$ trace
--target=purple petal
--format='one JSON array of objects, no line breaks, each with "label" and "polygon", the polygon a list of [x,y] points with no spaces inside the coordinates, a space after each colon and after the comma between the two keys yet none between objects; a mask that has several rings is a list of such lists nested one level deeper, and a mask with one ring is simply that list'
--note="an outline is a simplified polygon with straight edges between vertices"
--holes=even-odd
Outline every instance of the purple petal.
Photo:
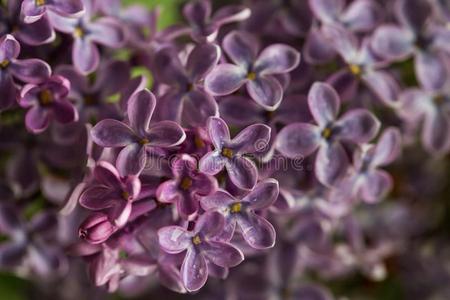
[{"label": "purple petal", "polygon": [[199,27],[204,25],[209,19],[211,15],[212,8],[211,6],[211,2],[207,0],[197,0],[189,3],[184,6],[183,10],[183,14],[189,23],[193,26]]},{"label": "purple petal", "polygon": [[253,162],[247,158],[238,156],[236,156],[226,162],[225,166],[227,170],[229,177],[233,184],[242,189],[246,189],[248,190],[252,189],[255,185],[257,180],[258,174],[257,168]]},{"label": "purple petal", "polygon": [[[123,61],[111,60],[101,65],[98,70],[94,86],[91,88],[95,91],[101,91],[101,95],[109,96],[122,91],[129,84],[130,72],[130,67],[128,63]],[[133,92],[137,91],[139,83],[133,85]],[[116,74],[113,78],[110,74]],[[138,82],[143,79],[137,78]]]},{"label": "purple petal", "polygon": [[341,56],[346,62],[350,62],[354,61],[358,54],[358,40],[356,36],[351,32],[347,29],[341,26],[335,26],[331,25],[322,27],[322,32],[328,41],[328,42],[332,44],[334,48]]},{"label": "purple petal", "polygon": [[357,93],[360,82],[358,78],[352,73],[347,69],[343,69],[333,74],[328,78],[326,82],[332,86],[336,91],[341,99],[344,101],[353,100]]},{"label": "purple petal", "polygon": [[37,106],[30,108],[25,117],[25,123],[28,130],[34,133],[40,133],[44,131],[48,127],[49,123],[49,114],[47,110]]},{"label": "purple petal", "polygon": [[84,7],[82,1],[78,0],[55,0],[50,2],[46,5],[50,8],[49,9],[53,10],[59,14],[64,16],[77,17],[81,16],[84,12]]},{"label": "purple petal", "polygon": [[[73,31],[76,27],[80,21],[76,18],[69,18],[53,12],[50,10],[46,12],[52,26],[53,27],[59,31],[66,33],[73,33]],[[36,25],[37,22],[36,22],[32,25]],[[40,21],[43,20],[42,18]]]},{"label": "purple petal", "polygon": [[227,5],[217,10],[214,15],[212,19],[213,22],[220,25],[236,22],[242,21],[249,18],[251,14],[251,10],[248,8],[237,5]]},{"label": "purple petal", "polygon": [[97,43],[113,48],[119,48],[124,44],[125,40],[125,33],[122,24],[112,18],[105,17],[97,20],[93,23],[88,25],[89,34],[90,38]]},{"label": "purple petal", "polygon": [[174,49],[169,47],[165,47],[156,52],[153,59],[153,65],[155,74],[157,79],[163,83],[170,85],[176,86],[180,86],[182,88],[189,84],[189,79],[185,73],[185,71],[181,61],[178,56],[178,53]]},{"label": "purple petal", "polygon": [[119,170],[120,175],[124,177],[130,175],[138,175],[144,168],[147,160],[145,147],[137,143],[133,143],[128,145],[120,151],[116,161],[116,165],[118,172]]},{"label": "purple petal", "polygon": [[374,155],[372,159],[372,164],[378,166],[383,166],[389,164],[395,160],[399,155],[401,150],[402,142],[401,133],[397,128],[393,127],[388,127],[383,133],[379,139],[376,145]]},{"label": "purple petal", "polygon": [[315,27],[310,29],[310,30],[307,36],[305,43],[303,47],[303,56],[308,63],[314,64],[318,64],[325,63],[333,59],[336,54],[335,50],[332,46],[327,40],[323,34],[322,31]]},{"label": "purple petal", "polygon": [[103,186],[91,186],[84,191],[81,195],[79,201],[82,206],[91,210],[99,210],[111,207],[117,203],[120,199],[120,195],[117,191],[111,190],[111,188]]},{"label": "purple petal", "polygon": [[72,53],[72,60],[74,65],[81,73],[86,74],[93,72],[97,68],[99,63],[100,57],[99,51],[97,47],[93,42],[88,39],[84,39],[76,38],[74,42]]},{"label": "purple petal", "polygon": [[210,211],[201,215],[201,216],[197,221],[194,228],[194,233],[201,233],[206,239],[210,239],[215,237],[219,235],[223,231],[225,223],[225,218],[221,213],[214,211]]},{"label": "purple petal", "polygon": [[241,229],[242,235],[245,240],[252,248],[259,249],[265,249],[273,247],[275,243],[276,232],[271,223],[270,223],[262,217],[252,213],[246,214],[239,214],[237,218],[237,223]]},{"label": "purple petal", "polygon": [[43,6],[37,6],[34,0],[26,0],[22,2],[21,10],[21,14],[23,14],[25,23],[32,23],[38,20],[44,15],[45,11],[45,7]]},{"label": "purple petal", "polygon": [[9,267],[15,267],[20,264],[24,257],[27,251],[27,245],[23,243],[7,242],[6,243],[2,243],[0,246],[0,265],[2,268]]},{"label": "purple petal", "polygon": [[343,10],[345,2],[341,0],[309,0],[309,5],[312,11],[316,17],[320,20],[325,23],[333,23]]},{"label": "purple petal", "polygon": [[196,199],[194,195],[189,194],[185,194],[182,198],[181,196],[176,203],[177,210],[181,217],[186,220],[191,219],[194,217],[198,210],[199,206],[198,200]]},{"label": "purple petal", "polygon": [[218,183],[215,177],[201,173],[199,173],[193,176],[193,186],[191,187],[195,188],[195,192],[199,195],[204,196],[211,194],[211,193],[216,191]]},{"label": "purple petal", "polygon": [[19,56],[20,50],[21,50],[19,42],[11,35],[7,34],[1,38],[0,41],[0,61],[10,60],[15,59]]},{"label": "purple petal", "polygon": [[43,81],[50,76],[51,72],[50,66],[45,62],[41,60],[37,59],[25,59],[23,60],[14,60],[10,67],[11,72],[13,76],[25,82],[30,83],[39,83]]},{"label": "purple petal", "polygon": [[269,126],[262,124],[253,124],[243,129],[237,136],[233,138],[230,145],[236,153],[240,154],[245,153],[253,153],[262,152],[268,148],[269,142],[271,134],[271,129]]},{"label": "purple petal", "polygon": [[372,37],[371,46],[375,53],[385,59],[401,60],[405,58],[411,54],[413,50],[414,36],[412,32],[394,25],[384,25],[377,28]]},{"label": "purple petal", "polygon": [[149,90],[145,89],[134,94],[129,100],[127,109],[128,117],[131,126],[139,135],[144,136],[146,131],[149,126],[152,115],[156,105],[156,99],[152,93]]},{"label": "purple petal", "polygon": [[309,92],[308,97],[308,102],[311,113],[318,124],[322,127],[327,126],[331,122],[335,120],[339,110],[340,104],[340,100],[338,95],[334,89],[329,85],[325,83],[315,82],[312,86]]},{"label": "purple petal", "polygon": [[287,45],[281,44],[273,44],[263,50],[256,60],[254,67],[255,72],[263,74],[277,74],[290,72],[298,66],[300,62],[300,53],[295,49]]},{"label": "purple petal", "polygon": [[148,138],[150,146],[163,147],[172,147],[180,144],[186,139],[186,135],[181,127],[176,123],[172,121],[161,121],[151,125],[147,132],[146,137]]},{"label": "purple petal", "polygon": [[212,151],[214,152],[209,152],[202,157],[199,162],[199,170],[204,173],[210,175],[215,175],[221,171],[224,167],[226,163],[226,158],[222,156],[220,152],[218,151]]},{"label": "purple petal", "polygon": [[228,143],[230,139],[230,134],[229,129],[225,121],[218,117],[212,117],[208,119],[207,127],[208,129],[209,136],[213,144],[216,149],[222,149],[224,143]]},{"label": "purple petal", "polygon": [[225,268],[234,267],[240,264],[244,260],[244,256],[242,252],[237,248],[231,245],[226,243],[213,241],[208,241],[210,242],[206,243],[201,247],[202,251],[206,257],[208,259],[214,264]]},{"label": "purple petal", "polygon": [[15,103],[17,97],[19,96],[15,85],[10,75],[4,72],[0,71],[0,92],[2,96],[0,99],[0,111],[1,111],[8,108]]},{"label": "purple petal", "polygon": [[174,180],[169,180],[159,185],[156,193],[158,200],[159,201],[165,203],[174,203],[177,197],[180,197],[179,192],[180,194],[178,182]]},{"label": "purple petal", "polygon": [[221,117],[233,125],[245,126],[256,123],[260,122],[261,120],[260,114],[262,110],[260,106],[253,101],[247,97],[239,96],[230,96],[221,100],[219,104],[219,109]]},{"label": "purple petal", "polygon": [[233,93],[237,90],[245,83],[247,74],[246,70],[240,67],[230,64],[221,64],[217,66],[206,76],[204,85],[206,90],[213,95],[225,95]]},{"label": "purple petal", "polygon": [[373,203],[378,201],[382,199],[391,189],[393,185],[392,179],[390,175],[386,172],[382,170],[375,170],[368,173],[365,178],[365,182],[362,188],[362,197],[365,201],[369,203]]},{"label": "purple petal", "polygon": [[283,95],[283,89],[281,85],[278,80],[271,76],[258,76],[253,80],[249,80],[246,85],[247,91],[251,97],[253,99],[259,104],[267,110],[273,111],[277,109],[281,103]]},{"label": "purple petal", "polygon": [[56,36],[54,31],[47,18],[41,18],[32,24],[22,24],[19,31],[16,31],[14,34],[20,41],[26,44],[34,46],[50,43],[54,40]]},{"label": "purple petal", "polygon": [[381,101],[387,105],[391,106],[395,106],[397,103],[400,91],[400,86],[390,73],[378,70],[367,73],[363,77],[366,84],[371,90]]},{"label": "purple petal", "polygon": [[415,59],[415,69],[417,76],[418,80],[425,89],[434,91],[439,90],[446,84],[448,76],[446,65],[447,64],[446,60],[449,58],[444,57],[444,54],[425,52],[422,51],[418,53]]},{"label": "purple petal", "polygon": [[136,136],[131,128],[125,124],[119,121],[111,119],[107,119],[101,121],[92,128],[91,133],[92,138],[95,143],[103,147],[123,147],[132,143],[136,140]]},{"label": "purple petal", "polygon": [[77,110],[73,104],[67,100],[63,100],[59,101],[55,101],[53,109],[54,116],[55,120],[63,124],[64,124],[77,121],[79,117],[78,115],[78,111]]},{"label": "purple petal", "polygon": [[188,248],[191,243],[191,239],[189,234],[186,229],[178,226],[168,226],[162,228],[158,230],[158,235],[159,243],[163,250],[171,254],[176,254],[181,252]]},{"label": "purple petal", "polygon": [[206,124],[209,117],[216,116],[218,115],[218,107],[217,103],[214,98],[204,91],[202,90],[193,90],[187,94],[183,104],[183,119],[186,123],[192,126],[203,126]]},{"label": "purple petal", "polygon": [[279,192],[279,186],[278,181],[272,178],[270,178],[263,181],[259,182],[253,190],[241,200],[251,203],[249,207],[253,210],[261,210],[267,208],[273,204],[276,200],[278,196]]},{"label": "purple petal", "polygon": [[340,143],[336,142],[328,145],[321,146],[318,152],[315,163],[315,173],[318,180],[323,184],[327,186],[332,186],[340,179],[344,176],[347,171],[349,164],[349,160],[347,155],[343,147]]},{"label": "purple petal", "polygon": [[94,175],[96,180],[100,183],[109,187],[114,188],[118,188],[122,185],[121,184],[120,176],[117,170],[111,163],[104,161],[99,161],[95,167],[94,170]]},{"label": "purple petal", "polygon": [[254,37],[248,33],[237,31],[233,31],[226,35],[223,41],[223,48],[228,56],[235,64],[244,68],[248,68],[255,60],[257,54],[258,48],[258,44]]},{"label": "purple petal", "polygon": [[354,109],[344,114],[335,124],[340,127],[339,135],[341,138],[352,141],[356,143],[363,143],[368,142],[374,138],[377,134],[381,126],[380,122],[370,111],[363,109]]},{"label": "purple petal", "polygon": [[223,190],[218,190],[213,194],[202,198],[201,201],[201,205],[203,209],[207,211],[225,207],[230,205],[231,204],[237,200],[227,192]]},{"label": "purple petal", "polygon": [[0,206],[0,232],[3,234],[13,235],[15,231],[21,231],[21,227],[22,227],[18,217],[17,213],[14,208],[11,204],[3,203]]},{"label": "purple petal", "polygon": [[307,156],[314,152],[318,148],[320,141],[320,129],[316,126],[306,123],[295,123],[289,125],[285,127],[278,133],[276,141],[276,149],[280,152],[287,157],[292,158],[299,158],[302,156]]},{"label": "purple petal", "polygon": [[194,249],[190,248],[187,252],[186,256],[181,267],[181,272],[182,280],[186,288],[189,292],[193,292],[198,290],[203,287],[207,280],[208,276],[208,270],[205,258],[199,253]]},{"label": "purple petal", "polygon": [[214,44],[200,44],[193,49],[188,58],[186,69],[192,81],[196,82],[204,78],[217,64],[219,60],[221,53],[220,47]]},{"label": "purple petal", "polygon": [[341,16],[341,20],[353,31],[364,32],[370,31],[371,29],[375,28],[381,19],[381,15],[382,11],[380,6],[376,2],[368,0],[357,0],[349,4],[349,5]]},{"label": "purple petal", "polygon": [[422,135],[422,140],[425,148],[430,152],[436,154],[442,154],[447,152],[450,148],[450,120],[448,116],[445,111],[435,109],[426,115],[423,126]]},{"label": "purple petal", "polygon": [[417,0],[400,0],[396,2],[395,11],[396,15],[401,23],[419,33],[424,27],[432,12],[431,9],[431,5],[427,1]]}]

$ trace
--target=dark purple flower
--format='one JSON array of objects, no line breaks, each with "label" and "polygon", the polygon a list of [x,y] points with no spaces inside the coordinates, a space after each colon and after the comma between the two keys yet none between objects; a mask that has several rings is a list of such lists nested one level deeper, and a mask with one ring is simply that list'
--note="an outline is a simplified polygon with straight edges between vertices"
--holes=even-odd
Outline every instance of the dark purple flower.
[{"label": "dark purple flower", "polygon": [[70,82],[62,76],[55,75],[50,77],[44,82],[37,84],[28,84],[24,86],[21,92],[19,103],[23,108],[29,108],[25,118],[25,123],[28,130],[34,133],[39,133],[44,131],[48,126],[51,120],[54,119],[58,122],[63,124],[73,122],[78,120],[78,112],[72,103],[67,98],[70,88]]},{"label": "dark purple flower", "polygon": [[212,195],[202,198],[201,203],[202,208],[207,211],[216,210],[225,216],[225,226],[221,237],[226,240],[230,240],[233,236],[237,224],[244,239],[250,246],[256,249],[265,249],[273,247],[275,243],[275,230],[269,222],[261,216],[255,213],[255,211],[260,211],[269,207],[274,203],[278,196],[279,190],[278,182],[276,180],[269,178],[257,184],[255,188],[241,199],[235,198],[226,191],[220,190]]},{"label": "dark purple flower", "polygon": [[169,253],[174,254],[180,253],[187,250],[181,269],[181,274],[183,283],[186,289],[191,292],[199,290],[206,282],[208,277],[208,261],[213,264],[223,268],[233,267],[241,263],[244,258],[242,252],[237,248],[226,242],[218,240],[224,227],[224,217],[219,213],[215,212],[211,212],[202,215],[197,221],[193,230],[188,231],[182,227],[176,226],[169,226],[161,228],[158,232],[159,242],[163,250]]},{"label": "dark purple flower", "polygon": [[251,13],[249,9],[241,6],[231,5],[225,6],[220,9],[211,17],[212,12],[211,1],[207,0],[195,0],[185,5],[183,9],[183,14],[187,20],[192,29],[191,37],[198,42],[213,42],[216,38],[220,28],[222,26],[230,23],[242,21],[248,18]]},{"label": "dark purple flower", "polygon": [[81,16],[84,12],[83,4],[81,0],[23,0],[21,8],[21,14],[23,15],[25,23],[33,23],[37,21],[42,18],[45,14],[47,9],[52,11],[58,14],[69,17],[77,17]]},{"label": "dark purple flower", "polygon": [[47,13],[53,26],[58,30],[64,33],[73,35],[72,61],[74,66],[81,72],[85,74],[91,73],[97,69],[100,59],[100,54],[97,44],[113,48],[119,48],[124,45],[126,37],[123,29],[120,23],[116,19],[109,17],[103,17],[93,20],[93,4],[88,1],[83,1],[86,11],[82,18],[70,18],[48,11]]},{"label": "dark purple flower", "polygon": [[132,95],[129,101],[127,110],[130,126],[122,122],[111,119],[105,119],[100,122],[92,129],[91,134],[94,142],[103,147],[124,147],[120,152],[117,158],[116,165],[119,172],[122,176],[139,174],[144,168],[147,160],[147,155],[146,151],[151,147],[160,147],[164,148],[176,146],[183,142],[186,136],[183,130],[179,125],[172,121],[161,121],[150,125],[150,120],[153,114],[156,104],[156,100],[153,94],[146,89]]},{"label": "dark purple flower", "polygon": [[95,212],[90,215],[80,224],[79,233],[80,238],[92,244],[99,244],[105,242],[118,228],[113,224],[111,222],[106,214],[99,212]]},{"label": "dark purple flower", "polygon": [[194,157],[184,154],[172,161],[172,168],[174,179],[165,182],[160,185],[156,193],[158,200],[163,203],[175,203],[180,216],[186,219],[189,219],[197,213],[199,206],[198,202],[200,197],[209,195],[217,189],[217,180],[212,176],[201,173],[197,169],[197,161]]},{"label": "dark purple flower", "polygon": [[158,115],[161,120],[166,119],[193,126],[204,126],[208,117],[218,115],[218,108],[215,99],[205,91],[201,83],[206,75],[216,66],[220,56],[220,49],[217,45],[211,44],[200,44],[193,49],[187,58],[186,66],[183,65],[176,52],[169,48],[164,48],[157,52],[153,59],[153,63],[156,77],[160,82],[170,86],[166,93],[161,96],[157,109]]},{"label": "dark purple flower", "polygon": [[199,167],[200,171],[210,175],[214,175],[220,172],[225,167],[229,177],[235,186],[244,189],[251,189],[255,186],[258,175],[257,169],[254,163],[248,158],[244,157],[244,154],[252,154],[261,149],[265,149],[269,142],[271,129],[267,125],[259,124],[250,125],[244,129],[235,137],[231,140],[229,130],[227,125],[221,118],[211,117],[208,121],[208,132],[211,140],[215,148],[215,150],[204,155],[199,162]]},{"label": "dark purple flower", "polygon": [[231,94],[245,84],[248,92],[252,99],[268,110],[275,110],[280,104],[283,97],[283,89],[281,83],[273,76],[279,74],[284,74],[290,72],[298,66],[300,61],[300,53],[290,46],[282,44],[274,44],[265,48],[257,57],[258,51],[258,44],[253,36],[243,32],[234,31],[226,35],[223,41],[223,49],[233,63],[220,64],[205,78],[205,87],[207,91],[214,95],[221,96]]},{"label": "dark purple flower", "polygon": [[18,96],[18,91],[13,79],[29,83],[40,83],[50,76],[51,72],[50,66],[42,60],[34,59],[25,59],[21,60],[17,59],[21,50],[20,45],[12,35],[8,34],[0,38],[0,91],[1,95],[0,104],[0,110],[6,109],[13,104]]},{"label": "dark purple flower", "polygon": [[141,183],[138,177],[130,177],[122,178],[114,166],[107,162],[99,161],[93,171],[96,182],[84,190],[80,197],[79,201],[82,206],[88,209],[96,211],[104,210],[108,210],[108,215],[110,219],[118,227],[125,225],[129,218],[132,210],[132,204],[137,198],[141,190]]},{"label": "dark purple flower", "polygon": [[284,155],[288,157],[293,158],[300,156],[307,156],[319,149],[315,162],[315,173],[318,180],[325,185],[332,185],[346,173],[349,163],[349,159],[340,141],[350,141],[358,144],[367,142],[376,136],[380,127],[380,123],[372,113],[364,109],[354,109],[347,112],[338,120],[337,117],[340,106],[340,100],[335,90],[329,84],[316,82],[311,88],[308,97],[308,102],[311,113],[316,121],[317,125],[306,123],[293,123],[283,128],[278,134],[276,144],[277,149]]}]

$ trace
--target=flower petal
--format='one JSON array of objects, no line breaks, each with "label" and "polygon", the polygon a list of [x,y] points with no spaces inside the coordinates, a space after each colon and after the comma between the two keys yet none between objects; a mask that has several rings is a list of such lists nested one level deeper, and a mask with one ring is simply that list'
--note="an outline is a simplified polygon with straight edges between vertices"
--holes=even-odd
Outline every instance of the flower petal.
[{"label": "flower petal", "polygon": [[340,15],[343,9],[345,4],[343,0],[309,0],[309,4],[312,11],[317,18],[321,21],[325,23],[331,23],[335,22],[336,17]]},{"label": "flower petal", "polygon": [[91,130],[91,136],[94,142],[99,145],[103,147],[123,147],[132,143],[136,140],[136,136],[131,128],[125,124],[119,121],[111,119],[105,119],[96,124]]},{"label": "flower petal", "polygon": [[358,88],[360,83],[358,78],[357,78],[347,69],[343,69],[333,74],[328,78],[326,82],[332,86],[336,90],[341,100],[346,101],[353,100],[357,94]]},{"label": "flower petal", "polygon": [[307,156],[314,152],[318,148],[320,141],[320,129],[316,126],[306,123],[294,123],[284,127],[278,134],[276,141],[276,149],[282,154],[287,157],[292,158],[299,158],[302,156]]},{"label": "flower petal", "polygon": [[202,198],[200,202],[203,209],[207,211],[216,209],[226,207],[233,203],[233,202],[237,201],[234,197],[227,192],[223,190],[218,190],[213,194]]},{"label": "flower petal", "polygon": [[188,58],[187,62],[186,69],[192,81],[196,82],[204,78],[217,64],[219,60],[221,53],[220,47],[214,44],[206,44],[200,44],[193,49]]},{"label": "flower petal", "polygon": [[169,180],[159,185],[156,194],[158,201],[165,203],[174,203],[178,196],[179,197],[180,197],[178,183],[174,180]]},{"label": "flower petal", "polygon": [[232,95],[221,100],[219,104],[219,109],[221,117],[229,123],[233,125],[244,126],[260,122],[261,120],[261,116],[262,108],[253,101],[247,97],[240,96],[236,95],[237,96]]},{"label": "flower petal", "polygon": [[247,91],[251,97],[255,101],[267,110],[272,111],[277,109],[281,103],[283,95],[283,89],[279,81],[275,77],[269,76],[258,76],[253,80],[249,80],[246,85]]},{"label": "flower petal", "polygon": [[131,143],[121,150],[117,157],[116,164],[117,169],[122,177],[133,175],[137,175],[141,173],[145,166],[147,160],[147,156],[145,146],[135,143]]},{"label": "flower petal", "polygon": [[179,226],[167,226],[158,230],[158,235],[159,243],[162,249],[168,253],[172,254],[176,254],[181,252],[188,248],[191,243],[190,236],[186,229]]},{"label": "flower petal", "polygon": [[442,89],[446,83],[448,78],[448,74],[446,66],[447,62],[446,61],[447,58],[442,54],[427,52],[422,51],[418,53],[415,59],[415,69],[417,76],[418,80],[425,89],[434,91]]},{"label": "flower petal", "polygon": [[215,175],[221,171],[224,167],[226,163],[226,158],[221,155],[219,151],[212,151],[214,152],[209,152],[202,157],[199,162],[199,170],[204,173],[210,175]]},{"label": "flower petal", "polygon": [[401,133],[397,128],[393,127],[388,127],[383,133],[379,139],[375,147],[375,151],[372,160],[372,165],[379,166],[383,166],[388,164],[394,161],[399,155],[401,150],[402,142]]},{"label": "flower petal", "polygon": [[438,154],[443,154],[447,152],[450,148],[450,121],[448,116],[446,112],[436,109],[432,111],[428,112],[425,118],[423,126],[422,135],[422,141],[424,145],[425,149],[431,153]]},{"label": "flower petal", "polygon": [[385,104],[389,106],[396,106],[398,103],[400,91],[401,90],[399,85],[392,75],[388,72],[377,70],[378,71],[373,71],[366,74],[363,77],[364,80],[369,89]]},{"label": "flower petal", "polygon": [[146,137],[148,138],[150,146],[161,147],[172,147],[180,144],[186,139],[186,135],[182,128],[176,123],[172,121],[161,121],[151,125],[147,132]]},{"label": "flower petal", "polygon": [[244,157],[236,156],[231,159],[226,161],[225,167],[226,167],[231,182],[239,188],[248,190],[253,189],[256,183],[258,175],[257,169],[255,165],[252,161]]},{"label": "flower petal", "polygon": [[313,26],[310,30],[306,38],[302,54],[306,61],[312,64],[318,64],[325,63],[329,61],[335,57],[336,52],[332,46],[327,40],[320,29]]},{"label": "flower petal", "polygon": [[5,34],[0,40],[0,61],[8,60],[9,61],[18,57],[21,49],[19,42],[12,35],[8,34]]},{"label": "flower petal", "polygon": [[363,200],[369,203],[374,203],[378,201],[382,200],[392,188],[393,184],[391,176],[385,171],[381,170],[373,170],[367,174],[365,178],[365,182],[362,186],[361,193],[362,191],[361,197],[362,195]]},{"label": "flower petal", "polygon": [[191,126],[204,126],[206,123],[209,117],[218,115],[218,107],[217,103],[214,98],[204,91],[200,89],[191,91],[187,94],[184,100],[183,119],[185,123]]},{"label": "flower petal", "polygon": [[270,223],[264,218],[253,213],[246,214],[239,214],[237,218],[237,223],[241,229],[242,235],[245,240],[252,248],[259,249],[264,249],[271,248],[275,245],[275,241],[276,233],[271,223]]},{"label": "flower petal", "polygon": [[255,60],[257,54],[258,48],[258,44],[253,36],[247,33],[240,31],[232,31],[225,36],[222,46],[224,50],[228,56],[235,64],[244,68],[248,68]]},{"label": "flower petal", "polygon": [[253,190],[242,199],[242,201],[246,201],[250,203],[249,207],[253,210],[261,210],[267,208],[273,204],[277,199],[279,192],[279,186],[278,181],[272,178],[268,178],[263,181],[259,182]]},{"label": "flower petal", "polygon": [[245,128],[237,135],[231,140],[230,146],[237,154],[262,152],[267,149],[269,145],[271,130],[269,126],[262,124],[254,124]]},{"label": "flower petal", "polygon": [[206,76],[204,84],[206,91],[213,95],[227,95],[232,93],[239,89],[245,82],[246,70],[240,67],[230,64],[219,64]]},{"label": "flower petal", "polygon": [[11,72],[13,76],[25,82],[30,83],[38,83],[42,82],[50,76],[51,72],[50,66],[45,62],[41,60],[37,59],[25,59],[23,60],[14,60],[10,67]]},{"label": "flower petal", "polygon": [[110,163],[106,161],[99,161],[95,167],[94,170],[94,175],[96,180],[100,183],[106,186],[117,189],[120,188],[121,184],[120,176],[116,168]]},{"label": "flower petal", "polygon": [[149,90],[145,89],[132,95],[128,103],[127,112],[131,127],[136,131],[139,135],[144,136],[146,131],[149,126],[151,118],[153,114],[156,104],[156,99],[152,93]]},{"label": "flower petal", "polygon": [[216,149],[222,149],[223,145],[229,141],[230,139],[230,134],[229,129],[225,121],[218,117],[212,117],[208,119],[207,125],[209,136],[213,144]]},{"label": "flower petal", "polygon": [[50,121],[49,116],[49,114],[47,110],[37,106],[30,108],[25,117],[25,123],[28,130],[34,133],[40,133],[44,131],[48,126]]},{"label": "flower petal", "polygon": [[125,33],[122,24],[116,20],[112,18],[107,17],[103,17],[95,21],[95,23],[89,24],[88,29],[90,38],[97,43],[113,48],[119,48],[124,44],[125,40]]},{"label": "flower petal", "polygon": [[312,86],[308,94],[308,102],[311,113],[316,121],[321,127],[325,127],[331,122],[335,120],[337,115],[339,111],[340,104],[340,100],[338,95],[336,91],[328,84],[319,82],[315,82]]},{"label": "flower petal", "polygon": [[381,15],[382,11],[380,6],[376,2],[368,0],[358,0],[350,3],[341,16],[341,20],[353,31],[362,32],[366,32],[376,27],[376,25],[381,21]]},{"label": "flower petal", "polygon": [[352,141],[356,143],[363,143],[368,142],[374,138],[377,135],[381,125],[380,121],[369,111],[365,109],[354,109],[344,114],[336,123],[336,124],[340,129],[338,134],[340,138]]},{"label": "flower petal", "polygon": [[183,283],[185,287],[189,292],[193,292],[198,290],[203,287],[207,280],[208,276],[208,270],[205,258],[199,253],[194,249],[190,248],[187,252],[186,256],[181,267],[181,274]]},{"label": "flower petal", "polygon": [[214,264],[225,268],[234,267],[240,264],[244,260],[244,256],[242,252],[237,248],[229,244],[222,242],[214,241],[210,241],[201,246],[202,252],[206,257],[208,259]]},{"label": "flower petal", "polygon": [[99,210],[111,207],[121,200],[120,198],[120,194],[116,191],[108,187],[99,185],[97,186],[92,186],[86,189],[81,195],[79,201],[81,206],[91,210]]},{"label": "flower petal", "polygon": [[83,39],[77,38],[74,42],[72,53],[72,60],[74,65],[81,73],[86,74],[93,72],[98,66],[100,60],[100,56],[99,51],[97,47],[91,40],[87,39]]},{"label": "flower petal", "polygon": [[254,65],[254,71],[261,74],[277,74],[290,72],[298,66],[300,62],[300,54],[297,50],[290,46],[282,44],[273,44],[268,47],[264,49],[258,57]]},{"label": "flower petal", "polygon": [[375,53],[383,58],[388,59],[397,60],[401,60],[405,58],[413,52],[414,34],[410,31],[394,25],[382,25],[376,29],[372,37],[371,46]]},{"label": "flower petal", "polygon": [[10,75],[5,73],[5,72],[0,71],[0,93],[3,97],[0,97],[0,111],[1,111],[8,108],[15,103],[16,99],[19,95],[15,85]]},{"label": "flower petal", "polygon": [[215,237],[222,233],[225,224],[225,220],[224,216],[220,213],[215,211],[209,211],[201,215],[201,216],[197,221],[194,228],[194,233],[202,233],[205,239],[210,239]]},{"label": "flower petal", "polygon": [[53,111],[55,120],[63,124],[64,124],[77,121],[79,117],[78,112],[74,105],[72,103],[67,100],[62,100],[60,101],[55,101],[53,108]]},{"label": "flower petal", "polygon": [[349,160],[347,155],[343,147],[340,143],[336,142],[328,145],[321,146],[318,152],[315,163],[315,173],[318,180],[323,184],[327,186],[332,186],[340,179],[344,176],[347,171],[349,164]]}]

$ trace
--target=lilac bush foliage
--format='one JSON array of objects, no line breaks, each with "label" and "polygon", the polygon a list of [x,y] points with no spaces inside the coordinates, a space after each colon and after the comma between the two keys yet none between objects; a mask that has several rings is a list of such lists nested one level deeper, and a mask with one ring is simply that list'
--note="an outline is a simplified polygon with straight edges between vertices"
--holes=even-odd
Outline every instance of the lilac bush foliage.
[{"label": "lilac bush foliage", "polygon": [[0,271],[31,280],[41,299],[105,299],[113,292],[125,297],[141,296],[159,299],[289,299],[293,300],[386,299],[392,286],[402,291],[391,299],[448,299],[450,280],[447,231],[449,218],[450,88],[449,71],[450,3],[439,0],[246,0],[225,6],[227,1],[192,0],[179,6],[179,23],[158,29],[159,7],[149,9],[137,4],[127,6],[119,0],[0,0]]}]

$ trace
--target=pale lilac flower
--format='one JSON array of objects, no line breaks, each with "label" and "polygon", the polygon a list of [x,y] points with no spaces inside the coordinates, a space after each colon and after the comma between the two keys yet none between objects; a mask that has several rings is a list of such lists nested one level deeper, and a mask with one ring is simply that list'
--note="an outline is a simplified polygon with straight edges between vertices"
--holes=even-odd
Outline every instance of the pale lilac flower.
[{"label": "pale lilac flower", "polygon": [[214,146],[215,150],[204,155],[199,162],[199,170],[207,174],[214,175],[218,173],[225,167],[229,177],[233,184],[242,189],[251,189],[255,186],[258,174],[255,164],[248,158],[243,155],[255,153],[260,149],[264,149],[269,143],[271,129],[267,125],[259,124],[250,125],[244,129],[235,137],[231,140],[229,129],[226,123],[221,118],[211,117],[208,121],[208,132],[211,140]]},{"label": "pale lilac flower", "polygon": [[219,212],[225,216],[225,226],[221,237],[226,240],[230,240],[233,236],[237,225],[245,241],[252,247],[256,249],[266,249],[274,246],[276,233],[272,225],[263,217],[257,214],[255,211],[260,211],[268,208],[274,203],[278,196],[279,190],[278,181],[270,178],[257,184],[253,190],[240,199],[234,197],[225,191],[220,190],[209,196],[202,198],[201,202],[202,208],[208,211],[214,210]]},{"label": "pale lilac flower", "polygon": [[169,253],[174,254],[180,253],[187,250],[181,269],[182,280],[187,290],[191,292],[199,290],[206,282],[208,277],[208,270],[207,261],[212,263],[221,267],[233,267],[241,263],[244,258],[242,252],[237,248],[226,242],[218,240],[224,227],[224,218],[220,213],[214,212],[210,212],[202,215],[196,223],[193,231],[188,231],[182,227],[176,226],[169,226],[161,228],[158,232],[159,242],[163,250]]},{"label": "pale lilac flower", "polygon": [[345,113],[341,118],[337,119],[340,106],[340,100],[335,90],[329,84],[316,82],[311,88],[308,97],[308,102],[311,113],[317,125],[306,123],[293,123],[283,128],[278,134],[276,144],[277,150],[287,157],[295,158],[299,156],[307,156],[318,150],[318,152],[315,162],[315,173],[318,180],[323,184],[328,185],[332,185],[344,176],[349,165],[349,158],[342,145],[341,141],[349,141],[358,144],[367,142],[376,136],[380,127],[380,123],[372,113],[364,109],[354,109]]},{"label": "pale lilac flower", "polygon": [[23,0],[21,8],[21,14],[23,15],[25,23],[33,23],[45,16],[47,9],[52,11],[60,15],[76,18],[81,16],[84,12],[83,4],[81,0]]}]

